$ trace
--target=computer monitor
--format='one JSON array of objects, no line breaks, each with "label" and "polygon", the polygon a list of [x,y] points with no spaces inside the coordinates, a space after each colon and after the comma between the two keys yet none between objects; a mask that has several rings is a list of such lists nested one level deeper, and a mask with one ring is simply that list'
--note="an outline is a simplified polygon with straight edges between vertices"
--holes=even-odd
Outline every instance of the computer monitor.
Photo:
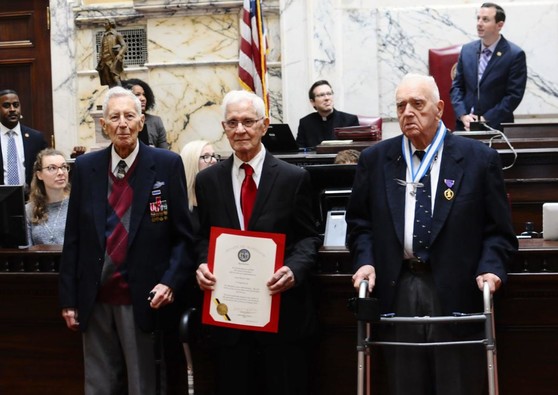
[{"label": "computer monitor", "polygon": [[5,248],[15,248],[27,245],[27,233],[25,207],[24,186],[20,185],[0,185],[0,247]]},{"label": "computer monitor", "polygon": [[356,169],[356,164],[322,164],[320,165],[308,165],[304,167],[310,174],[312,188],[311,192],[314,215],[317,221],[317,227],[320,233],[324,233],[328,210],[345,210],[351,193]]},{"label": "computer monitor", "polygon": [[275,154],[286,153],[291,153],[298,152],[299,148],[288,124],[270,124],[266,133],[262,138],[262,142],[266,149],[268,151]]}]

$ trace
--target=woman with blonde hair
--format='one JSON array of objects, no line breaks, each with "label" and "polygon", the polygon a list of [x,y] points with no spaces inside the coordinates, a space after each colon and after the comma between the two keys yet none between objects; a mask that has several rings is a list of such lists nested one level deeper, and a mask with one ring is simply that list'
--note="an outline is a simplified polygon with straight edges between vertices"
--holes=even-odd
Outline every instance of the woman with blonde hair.
[{"label": "woman with blonde hair", "polygon": [[212,145],[208,141],[202,140],[195,140],[186,144],[182,149],[180,154],[184,163],[187,187],[188,199],[188,206],[190,211],[193,215],[192,217],[194,228],[197,229],[197,211],[196,213],[197,201],[195,191],[195,179],[197,174],[202,170],[216,163],[220,158],[220,156],[214,152]]},{"label": "woman with blonde hair", "polygon": [[26,205],[26,210],[29,244],[33,245],[44,244],[51,244],[62,245],[64,240],[64,234],[68,204],[68,199],[70,190],[69,173],[70,168],[61,152],[51,148],[47,148],[39,152],[33,167],[34,171],[30,189],[29,201]]}]

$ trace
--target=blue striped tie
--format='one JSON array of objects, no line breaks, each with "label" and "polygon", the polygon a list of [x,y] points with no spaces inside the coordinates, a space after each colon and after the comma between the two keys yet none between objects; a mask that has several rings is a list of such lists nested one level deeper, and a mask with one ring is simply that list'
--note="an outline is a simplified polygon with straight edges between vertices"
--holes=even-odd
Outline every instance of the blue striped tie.
[{"label": "blue striped tie", "polygon": [[12,129],[8,133],[9,136],[7,148],[7,185],[20,185],[18,163],[18,156],[16,144],[15,139],[15,133]]},{"label": "blue striped tie", "polygon": [[492,51],[490,49],[486,48],[482,51],[482,53],[479,60],[478,73],[478,77],[479,81],[480,81],[488,63],[489,62]]}]

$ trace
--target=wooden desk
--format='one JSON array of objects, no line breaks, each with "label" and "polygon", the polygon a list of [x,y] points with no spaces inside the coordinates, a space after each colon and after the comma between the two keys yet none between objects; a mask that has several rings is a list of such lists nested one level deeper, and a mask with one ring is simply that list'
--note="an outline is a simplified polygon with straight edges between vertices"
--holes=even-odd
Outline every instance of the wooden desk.
[{"label": "wooden desk", "polygon": [[509,138],[534,138],[538,139],[543,138],[558,138],[558,123],[524,123],[519,122],[515,123],[501,123],[502,132]]},{"label": "wooden desk", "polygon": [[[73,395],[83,393],[83,370],[81,336],[68,330],[61,317],[57,301],[57,273],[50,270],[57,267],[60,251],[35,248],[31,250],[0,250],[0,312],[0,393],[23,395],[41,393],[52,393]],[[541,239],[520,240],[520,251],[511,264],[509,283],[495,297],[500,393],[508,395],[554,395],[558,386],[558,287],[558,242],[546,242]],[[311,379],[313,392],[321,395],[356,394],[356,320],[346,306],[349,298],[356,295],[351,283],[349,253],[343,249],[322,249],[319,255],[318,269],[312,278],[314,285],[321,327],[314,348]],[[199,352],[194,354],[196,371],[196,394],[207,394],[211,385],[207,354]],[[385,394],[383,372],[375,370],[376,394]],[[187,391],[180,383],[171,389],[170,394],[182,394]],[[183,361],[178,359],[173,362],[173,368],[185,373]]]}]

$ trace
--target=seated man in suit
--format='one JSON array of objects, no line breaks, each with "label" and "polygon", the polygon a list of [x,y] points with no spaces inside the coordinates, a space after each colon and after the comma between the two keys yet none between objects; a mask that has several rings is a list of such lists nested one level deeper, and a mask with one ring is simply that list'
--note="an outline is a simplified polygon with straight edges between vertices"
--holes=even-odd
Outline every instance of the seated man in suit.
[{"label": "seated man in suit", "polygon": [[526,88],[527,74],[526,56],[522,49],[507,40],[500,34],[505,22],[505,12],[499,5],[492,3],[483,3],[477,15],[477,31],[480,39],[463,46],[459,58],[451,90],[451,99],[456,117],[456,130],[470,130],[471,122],[484,122],[494,129],[501,130],[501,123],[508,122],[515,122],[513,112],[521,102]]},{"label": "seated man in suit", "polygon": [[[0,91],[0,162],[0,168],[2,176],[0,178],[0,184],[7,185],[13,185],[24,184],[29,188],[33,174],[33,165],[39,152],[48,146],[43,133],[28,127],[20,123],[21,116],[21,104],[17,92],[11,89],[6,89]],[[9,150],[10,144],[14,144],[16,150]]]},{"label": "seated man in suit", "polygon": [[318,145],[324,140],[330,140],[334,139],[334,128],[338,127],[353,126],[359,126],[359,121],[357,116],[339,111],[334,108],[333,91],[327,80],[321,80],[314,83],[309,90],[309,96],[310,102],[316,111],[300,119],[296,141],[300,148],[312,148]]},{"label": "seated man in suit", "polygon": [[[211,338],[216,344],[217,394],[270,395],[308,394],[306,344],[310,341],[315,325],[315,316],[308,278],[316,260],[320,241],[315,229],[312,214],[309,174],[305,170],[277,159],[265,150],[261,140],[269,125],[262,99],[251,92],[234,90],[226,95],[223,102],[224,114],[223,127],[234,153],[226,160],[219,162],[199,173],[196,178],[196,192],[200,224],[198,256],[197,282],[202,290],[212,290],[219,279],[209,270],[207,263],[210,228],[214,226],[228,228],[255,231],[281,233],[286,235],[284,263],[266,282],[270,294],[281,293],[279,325],[278,333],[259,332],[218,327],[209,327]],[[244,199],[244,182],[252,184],[255,200]]]}]

